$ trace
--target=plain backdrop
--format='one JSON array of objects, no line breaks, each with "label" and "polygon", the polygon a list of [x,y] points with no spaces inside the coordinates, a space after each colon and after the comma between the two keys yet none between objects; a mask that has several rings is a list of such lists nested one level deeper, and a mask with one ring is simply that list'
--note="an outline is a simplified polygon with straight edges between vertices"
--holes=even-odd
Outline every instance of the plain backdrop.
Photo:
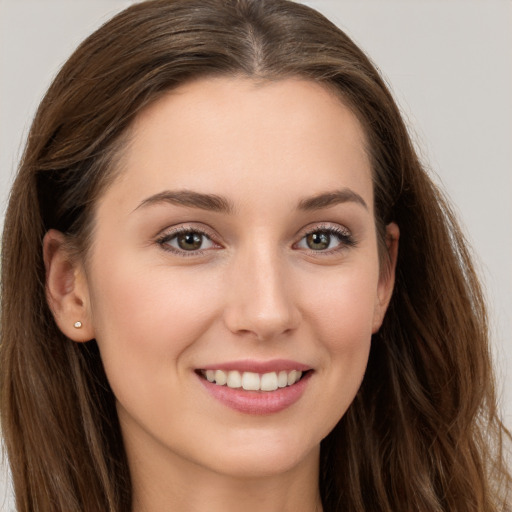
[{"label": "plain backdrop", "polygon": [[[512,345],[511,337],[512,318],[512,2],[508,0],[311,0],[305,2],[321,11],[343,29],[368,53],[384,75],[403,112],[420,153],[437,181],[453,200],[469,239],[475,250],[491,307],[492,335],[503,411],[508,428],[512,427]],[[78,43],[113,14],[134,2],[117,0],[0,0],[0,228],[2,223],[9,189],[33,114],[53,76]],[[0,469],[0,511],[10,511],[14,509],[5,467]]]}]

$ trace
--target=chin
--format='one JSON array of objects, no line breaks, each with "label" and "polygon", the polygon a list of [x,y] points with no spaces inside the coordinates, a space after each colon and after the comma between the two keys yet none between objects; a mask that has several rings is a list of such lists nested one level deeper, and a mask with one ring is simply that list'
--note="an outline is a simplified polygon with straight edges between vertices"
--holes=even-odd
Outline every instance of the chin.
[{"label": "chin", "polygon": [[256,443],[255,439],[244,442],[230,443],[230,447],[222,450],[222,454],[212,454],[212,469],[219,474],[245,479],[270,477],[284,474],[294,470],[306,461],[310,462],[315,459],[319,460],[320,446],[320,440],[316,443],[307,442],[284,435],[274,437],[268,436],[262,436],[259,432],[260,438]]}]

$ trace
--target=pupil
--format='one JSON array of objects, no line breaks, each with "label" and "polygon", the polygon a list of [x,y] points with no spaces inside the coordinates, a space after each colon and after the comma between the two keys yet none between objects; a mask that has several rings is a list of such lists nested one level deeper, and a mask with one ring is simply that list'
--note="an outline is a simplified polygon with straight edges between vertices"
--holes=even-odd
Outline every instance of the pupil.
[{"label": "pupil", "polygon": [[330,235],[325,232],[316,232],[307,236],[307,243],[310,248],[314,250],[319,250],[328,248],[330,241]]},{"label": "pupil", "polygon": [[178,244],[181,249],[186,250],[192,250],[199,249],[201,245],[202,241],[202,235],[195,233],[186,233],[178,236]]}]

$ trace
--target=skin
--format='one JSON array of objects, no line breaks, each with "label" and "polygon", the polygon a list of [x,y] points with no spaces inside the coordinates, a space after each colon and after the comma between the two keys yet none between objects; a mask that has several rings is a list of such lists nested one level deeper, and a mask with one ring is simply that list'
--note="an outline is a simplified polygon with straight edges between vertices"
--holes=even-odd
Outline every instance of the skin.
[{"label": "skin", "polygon": [[[94,238],[86,264],[70,258],[60,233],[50,230],[45,239],[48,298],[60,329],[76,343],[96,338],[109,381],[114,392],[134,486],[134,511],[254,511],[322,510],[317,485],[320,442],[343,416],[360,386],[367,362],[372,334],[379,329],[392,292],[399,230],[393,223],[387,227],[388,269],[380,268],[374,218],[372,179],[363,130],[352,111],[319,84],[297,79],[260,83],[247,79],[227,77],[194,81],[170,92],[141,113],[132,128],[132,140],[122,160],[122,172],[97,203]],[[208,365],[243,359],[266,361],[277,357],[305,363],[314,370],[299,401],[275,414],[254,415],[232,410],[206,392],[195,370]],[[148,198],[168,190],[217,194],[232,203],[233,212],[222,212],[160,201],[147,202]],[[349,200],[308,211],[297,208],[302,199],[338,190],[350,191]],[[202,251],[182,251],[170,232],[177,226],[209,234],[201,239]],[[339,229],[351,242],[331,234],[329,249],[310,248],[306,233]],[[76,319],[84,323],[81,329],[72,328]]]}]

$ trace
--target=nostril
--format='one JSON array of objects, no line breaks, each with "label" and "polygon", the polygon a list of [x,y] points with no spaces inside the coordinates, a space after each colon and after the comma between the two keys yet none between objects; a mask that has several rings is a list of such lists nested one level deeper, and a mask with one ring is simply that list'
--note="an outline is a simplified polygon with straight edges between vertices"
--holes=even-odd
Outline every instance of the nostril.
[{"label": "nostril", "polygon": [[290,285],[286,276],[287,271],[274,261],[267,261],[265,267],[265,271],[261,271],[262,263],[252,266],[244,265],[245,272],[243,274],[231,275],[231,282],[236,283],[226,300],[224,312],[224,321],[230,331],[240,336],[260,340],[267,340],[292,333],[300,323],[301,315]]}]

